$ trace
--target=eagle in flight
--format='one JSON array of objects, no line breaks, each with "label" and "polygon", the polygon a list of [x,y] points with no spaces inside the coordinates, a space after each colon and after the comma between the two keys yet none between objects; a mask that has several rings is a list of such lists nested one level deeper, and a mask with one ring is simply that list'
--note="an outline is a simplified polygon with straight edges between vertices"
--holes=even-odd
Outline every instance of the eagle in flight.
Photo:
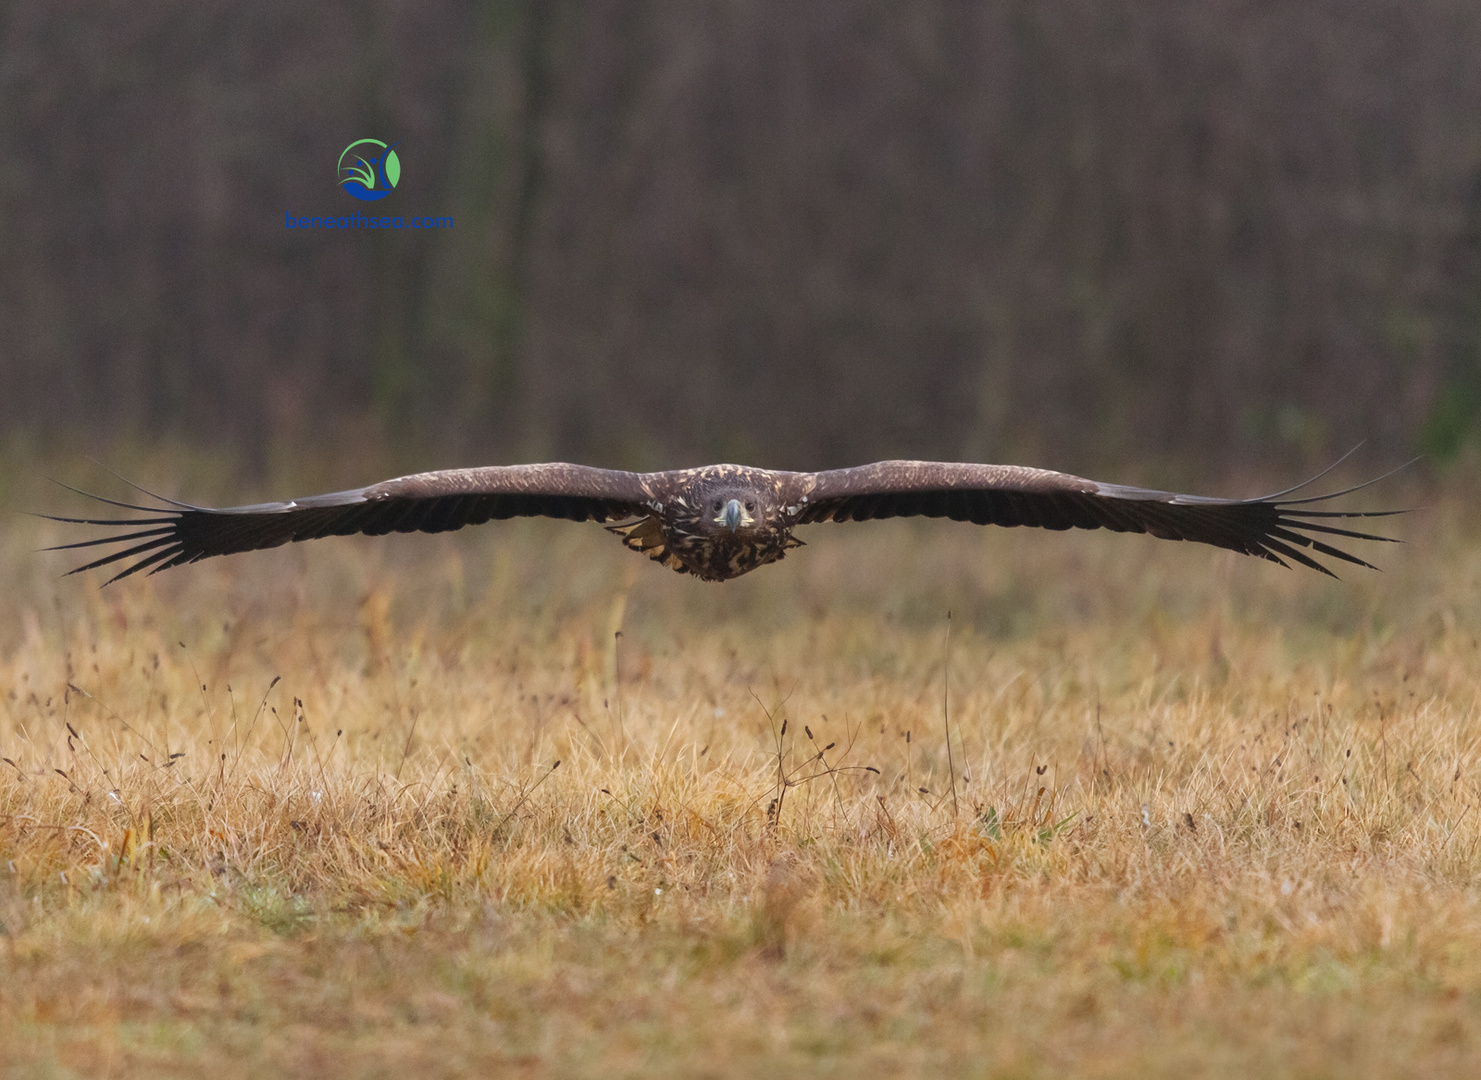
[{"label": "eagle in flight", "polygon": [[1194,496],[1106,483],[1029,467],[911,461],[886,461],[852,468],[813,473],[778,471],[727,464],[653,473],[637,473],[558,463],[447,470],[409,475],[362,488],[287,501],[216,509],[155,497],[162,507],[99,500],[144,515],[124,518],[48,518],[115,529],[107,536],[46,549],[60,550],[113,544],[119,547],[70,573],[123,563],[108,583],[148,568],[150,573],[211,557],[337,535],[448,531],[497,519],[538,516],[603,523],[629,547],[680,573],[711,581],[727,581],[782,558],[801,543],[792,533],[800,525],[913,516],[942,517],[984,525],[1103,529],[1202,543],[1334,575],[1314,555],[1371,568],[1371,564],[1333,545],[1340,540],[1392,540],[1341,526],[1347,519],[1385,516],[1402,511],[1360,512],[1313,508],[1358,488],[1313,497],[1291,498],[1304,484],[1266,497],[1240,500]]}]

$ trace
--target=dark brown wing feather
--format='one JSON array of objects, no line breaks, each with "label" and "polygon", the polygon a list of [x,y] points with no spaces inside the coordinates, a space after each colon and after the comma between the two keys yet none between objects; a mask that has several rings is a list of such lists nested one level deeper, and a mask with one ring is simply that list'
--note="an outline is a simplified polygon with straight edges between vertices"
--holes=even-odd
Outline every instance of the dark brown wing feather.
[{"label": "dark brown wing feather", "polygon": [[1322,540],[1321,536],[1393,542],[1388,538],[1336,526],[1331,519],[1388,516],[1398,512],[1346,512],[1307,509],[1312,504],[1347,492],[1310,499],[1290,499],[1279,496],[1247,500],[1219,499],[1102,483],[1062,473],[1022,467],[905,461],[890,461],[854,468],[818,473],[796,518],[798,524],[827,521],[858,521],[904,516],[944,517],[986,525],[1029,526],[1060,530],[1076,528],[1146,533],[1166,539],[1198,542],[1266,558],[1286,566],[1289,560],[1334,576],[1307,551],[1366,567],[1372,565]]},{"label": "dark brown wing feather", "polygon": [[108,536],[49,549],[56,550],[113,544],[124,547],[70,572],[78,572],[134,559],[109,582],[148,568],[152,572],[214,556],[275,547],[289,542],[352,534],[381,535],[393,532],[444,532],[497,519],[538,516],[600,522],[630,518],[641,512],[647,495],[637,474],[556,463],[432,472],[393,479],[369,487],[278,503],[215,509],[174,502],[164,508],[103,501],[123,508],[146,512],[146,517],[106,519],[51,518],[58,521],[106,526],[119,530]]}]

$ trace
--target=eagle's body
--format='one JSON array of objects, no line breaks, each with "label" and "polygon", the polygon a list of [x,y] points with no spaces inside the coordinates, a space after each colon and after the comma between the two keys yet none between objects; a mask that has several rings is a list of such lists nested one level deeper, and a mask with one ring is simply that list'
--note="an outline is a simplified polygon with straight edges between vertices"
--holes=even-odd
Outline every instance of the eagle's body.
[{"label": "eagle's body", "polygon": [[124,532],[61,547],[119,543],[125,547],[77,569],[90,569],[134,558],[113,580],[147,568],[152,572],[209,557],[333,535],[438,532],[520,515],[603,522],[630,547],[677,571],[712,581],[726,581],[779,559],[800,543],[792,534],[799,525],[908,516],[944,517],[986,525],[1107,529],[1210,544],[1286,564],[1286,559],[1329,573],[1308,551],[1367,567],[1368,563],[1319,539],[1321,535],[1368,540],[1389,539],[1336,526],[1331,520],[1386,514],[1308,509],[1310,505],[1345,493],[1292,500],[1293,489],[1260,499],[1217,499],[1100,483],[1067,474],[1025,467],[888,460],[855,468],[812,473],[776,471],[733,465],[639,474],[560,463],[451,470],[410,475],[363,488],[285,502],[216,509],[167,500],[164,508],[115,503],[152,516],[120,519],[57,518],[64,521],[127,528]]},{"label": "eagle's body", "polygon": [[[787,548],[800,545],[790,534],[806,496],[800,474],[775,472],[735,465],[717,465],[691,470],[653,474],[641,478],[645,490],[652,493],[646,505],[648,513],[632,526],[609,526],[631,547],[680,572],[689,573],[709,581],[728,580],[782,558]],[[725,509],[735,504],[735,527],[725,520]]]}]

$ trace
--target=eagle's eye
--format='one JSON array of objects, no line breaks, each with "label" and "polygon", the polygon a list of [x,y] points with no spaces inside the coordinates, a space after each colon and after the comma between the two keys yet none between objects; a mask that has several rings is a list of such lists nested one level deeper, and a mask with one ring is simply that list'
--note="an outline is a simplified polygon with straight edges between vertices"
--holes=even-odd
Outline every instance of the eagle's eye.
[{"label": "eagle's eye", "polygon": [[755,509],[755,503],[752,501],[747,501],[745,505],[747,511],[752,513]]},{"label": "eagle's eye", "polygon": [[723,507],[721,500],[716,499],[713,505],[713,509],[717,512],[721,511]]}]

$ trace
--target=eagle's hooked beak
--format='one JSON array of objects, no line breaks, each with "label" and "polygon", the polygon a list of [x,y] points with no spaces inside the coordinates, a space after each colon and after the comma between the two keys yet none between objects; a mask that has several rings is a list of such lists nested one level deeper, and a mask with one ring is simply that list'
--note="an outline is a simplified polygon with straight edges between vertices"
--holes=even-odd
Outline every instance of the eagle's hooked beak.
[{"label": "eagle's hooked beak", "polygon": [[749,525],[752,520],[740,500],[732,498],[726,503],[722,512],[715,520],[716,524],[724,524],[732,533],[743,524]]}]

